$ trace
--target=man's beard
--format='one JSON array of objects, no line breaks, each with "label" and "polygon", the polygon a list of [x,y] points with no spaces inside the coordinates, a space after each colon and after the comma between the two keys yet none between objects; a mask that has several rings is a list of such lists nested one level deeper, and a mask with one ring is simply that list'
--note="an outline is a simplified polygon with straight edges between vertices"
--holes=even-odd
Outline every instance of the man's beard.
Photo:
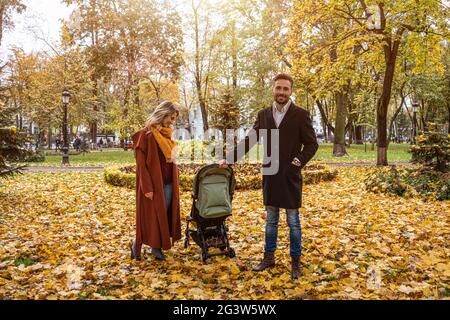
[{"label": "man's beard", "polygon": [[288,97],[283,95],[279,95],[277,96],[276,97],[276,102],[278,103],[282,103],[287,101],[288,99]]}]

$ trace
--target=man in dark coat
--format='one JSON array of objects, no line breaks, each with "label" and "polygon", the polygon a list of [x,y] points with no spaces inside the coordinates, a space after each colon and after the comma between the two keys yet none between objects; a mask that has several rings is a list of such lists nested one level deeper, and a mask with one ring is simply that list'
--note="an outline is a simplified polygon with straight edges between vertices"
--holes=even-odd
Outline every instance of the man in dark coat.
[{"label": "man in dark coat", "polygon": [[238,161],[244,154],[238,154],[238,150],[243,150],[246,154],[260,138],[264,130],[270,131],[264,136],[265,157],[263,167],[263,196],[267,214],[266,219],[265,251],[264,258],[260,264],[254,268],[254,271],[262,271],[275,265],[274,253],[277,246],[279,215],[280,208],[286,209],[287,219],[290,230],[290,253],[292,260],[292,268],[291,275],[292,279],[297,279],[303,273],[300,267],[301,247],[301,226],[299,216],[299,209],[302,204],[302,181],[301,170],[312,158],[319,148],[309,112],[296,106],[290,98],[292,91],[293,81],[292,77],[286,74],[280,74],[275,77],[272,92],[274,99],[273,105],[259,112],[253,127],[257,139],[251,139],[249,134],[233,151],[227,154],[226,159],[219,163],[223,166]]}]

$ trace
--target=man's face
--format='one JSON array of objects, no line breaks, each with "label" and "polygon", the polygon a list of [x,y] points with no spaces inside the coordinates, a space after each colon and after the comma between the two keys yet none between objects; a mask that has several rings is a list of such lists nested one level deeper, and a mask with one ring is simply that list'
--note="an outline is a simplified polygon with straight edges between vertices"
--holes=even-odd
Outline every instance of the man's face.
[{"label": "man's face", "polygon": [[292,89],[290,81],[288,80],[282,79],[278,79],[274,84],[272,92],[275,101],[279,104],[286,104],[288,101],[292,93]]}]

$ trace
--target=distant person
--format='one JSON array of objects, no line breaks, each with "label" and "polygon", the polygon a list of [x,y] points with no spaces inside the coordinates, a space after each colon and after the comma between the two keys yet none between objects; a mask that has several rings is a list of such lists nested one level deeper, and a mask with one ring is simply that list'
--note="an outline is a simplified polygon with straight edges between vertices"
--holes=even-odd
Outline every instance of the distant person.
[{"label": "distant person", "polygon": [[104,143],[102,138],[101,138],[98,144],[98,146],[101,152],[103,151],[103,145]]},{"label": "distant person", "polygon": [[58,138],[56,138],[55,141],[55,149],[57,152],[60,148],[61,140]]},{"label": "distant person", "polygon": [[81,139],[77,136],[73,144],[74,149],[78,152],[80,151],[81,141]]}]

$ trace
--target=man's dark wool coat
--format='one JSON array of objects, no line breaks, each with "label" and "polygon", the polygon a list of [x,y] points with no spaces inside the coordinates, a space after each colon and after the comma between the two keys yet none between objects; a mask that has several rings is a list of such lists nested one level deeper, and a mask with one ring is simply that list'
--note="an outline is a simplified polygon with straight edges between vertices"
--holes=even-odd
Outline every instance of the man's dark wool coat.
[{"label": "man's dark wool coat", "polygon": [[[270,158],[274,161],[279,161],[279,168],[277,173],[269,175],[263,171],[263,187],[264,205],[289,209],[297,209],[301,207],[302,203],[302,179],[301,170],[312,158],[318,149],[318,145],[311,118],[309,112],[291,103],[291,104],[278,128],[276,126],[273,114],[273,106],[259,111],[253,127],[257,134],[258,142],[261,137],[259,130],[264,129],[268,130],[266,143],[264,143],[264,162],[263,167],[270,167]],[[229,163],[233,163],[237,160],[237,150],[243,150],[245,145],[245,154],[253,147],[254,143],[250,144],[251,140],[248,135],[244,140],[240,142],[236,148],[228,154],[226,158]],[[271,146],[271,129],[278,130],[279,138],[279,145]],[[292,162],[296,156],[301,162],[301,167],[293,165]],[[279,156],[275,156],[278,152]]]}]

